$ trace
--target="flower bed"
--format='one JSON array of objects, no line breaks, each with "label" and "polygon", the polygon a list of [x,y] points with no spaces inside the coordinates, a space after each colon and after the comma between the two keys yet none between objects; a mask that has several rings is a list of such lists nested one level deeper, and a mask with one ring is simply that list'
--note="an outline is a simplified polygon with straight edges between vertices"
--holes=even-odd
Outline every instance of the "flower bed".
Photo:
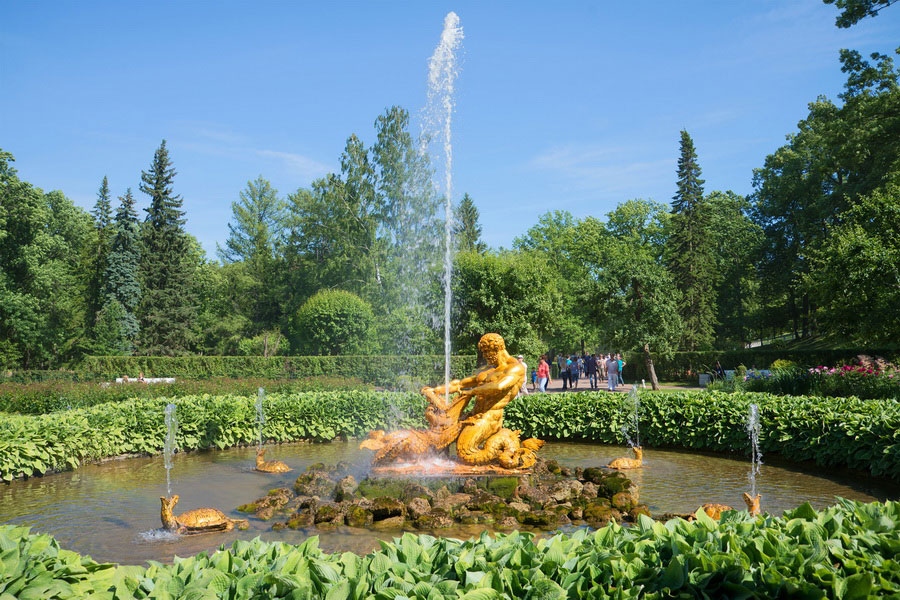
[{"label": "flower bed", "polygon": [[174,559],[172,565],[124,566],[96,563],[88,557],[62,549],[51,536],[30,534],[26,528],[0,526],[0,546],[4,551],[0,571],[0,598],[181,598],[242,600],[254,598],[329,599],[379,599],[467,600],[595,598],[841,598],[895,597],[900,591],[900,565],[895,558],[900,550],[900,502],[862,504],[843,500],[836,506],[817,513],[807,504],[776,518],[733,513],[716,523],[700,511],[694,523],[676,519],[663,524],[642,516],[635,527],[625,529],[613,523],[599,530],[537,539],[526,533],[486,535],[467,541],[406,534],[367,556],[322,553],[316,536],[297,546],[258,540],[237,542],[214,553]]},{"label": "flower bed", "polygon": [[710,389],[725,391],[747,391],[794,395],[813,395],[827,397],[848,397],[853,396],[865,399],[900,399],[900,372],[891,364],[871,362],[865,364],[845,365],[832,367],[818,366],[806,369],[797,367],[778,369],[767,375],[751,369],[742,380],[733,380],[711,384]]}]

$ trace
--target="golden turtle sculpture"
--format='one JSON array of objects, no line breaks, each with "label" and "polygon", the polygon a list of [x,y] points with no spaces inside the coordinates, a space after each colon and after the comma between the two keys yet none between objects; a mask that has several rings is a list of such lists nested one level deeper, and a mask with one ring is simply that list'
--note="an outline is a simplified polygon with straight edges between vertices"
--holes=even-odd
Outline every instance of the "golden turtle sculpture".
[{"label": "golden turtle sculpture", "polygon": [[[534,438],[520,441],[520,432],[503,427],[503,409],[519,393],[525,378],[525,370],[521,362],[507,352],[503,338],[496,333],[483,335],[478,348],[491,367],[469,377],[451,381],[449,385],[423,388],[422,392],[429,404],[426,410],[426,418],[430,426],[428,430],[373,431],[359,447],[376,451],[373,464],[381,465],[392,462],[410,462],[443,449],[456,441],[457,457],[462,464],[475,467],[497,465],[505,469],[526,469],[532,467],[537,459],[536,453],[544,442]],[[472,400],[475,406],[463,418],[461,413]]]},{"label": "golden turtle sculpture", "polygon": [[257,450],[255,470],[268,473],[285,473],[293,470],[284,463],[285,462],[274,460],[276,461],[264,461],[264,456],[267,450],[266,448],[261,448]]},{"label": "golden turtle sculpture", "polygon": [[[714,520],[719,520],[723,512],[734,510],[731,506],[714,503],[703,504],[701,509]],[[743,499],[751,516],[756,516],[761,514],[760,505],[761,495],[757,494],[754,498],[747,493],[743,492]]]},{"label": "golden turtle sculpture", "polygon": [[231,531],[236,525],[240,529],[247,529],[248,521],[244,519],[232,519],[226,516],[222,511],[212,508],[200,508],[188,511],[176,517],[173,513],[173,509],[180,497],[176,494],[169,498],[161,497],[161,518],[164,529],[181,534],[188,534],[225,531]]},{"label": "golden turtle sculpture", "polygon": [[615,459],[608,464],[608,468],[619,470],[633,469],[642,467],[642,447],[633,445],[632,450],[635,456],[635,459],[623,457]]}]

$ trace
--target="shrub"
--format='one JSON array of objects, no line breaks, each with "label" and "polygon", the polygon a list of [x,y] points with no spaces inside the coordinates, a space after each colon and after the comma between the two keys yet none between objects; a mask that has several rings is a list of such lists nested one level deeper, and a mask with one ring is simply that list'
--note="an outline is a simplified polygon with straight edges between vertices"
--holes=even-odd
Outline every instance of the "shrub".
[{"label": "shrub", "polygon": [[62,549],[51,536],[29,534],[27,527],[0,526],[0,546],[6,550],[0,578],[0,596],[26,598],[51,597],[66,600],[89,597],[144,598],[172,597],[247,600],[254,598],[418,598],[432,600],[472,600],[596,598],[840,598],[895,597],[900,591],[900,566],[897,561],[900,502],[866,504],[844,501],[819,513],[805,504],[779,518],[754,518],[745,513],[732,513],[715,522],[699,511],[695,523],[676,519],[663,524],[642,515],[635,527],[623,528],[613,523],[601,529],[539,539],[528,533],[495,534],[465,541],[407,533],[366,556],[321,552],[315,536],[296,546],[277,542],[239,541],[210,555],[202,553],[190,558],[175,557],[172,564],[151,563],[146,567],[99,564],[87,557]]},{"label": "shrub", "polygon": [[795,369],[800,366],[794,361],[781,359],[777,359],[773,361],[770,367],[771,370],[784,370]]},{"label": "shrub", "polygon": [[247,378],[239,379],[219,378],[207,380],[179,380],[171,384],[144,384],[137,382],[126,384],[104,385],[89,383],[54,382],[26,384],[0,384],[0,411],[12,413],[41,414],[59,410],[87,407],[108,402],[117,402],[138,398],[171,398],[202,394],[221,395],[229,394],[247,396],[256,394],[259,388],[263,388],[269,393],[290,393],[337,390],[369,390],[373,387],[355,378],[331,376],[318,376],[300,379],[277,379]]},{"label": "shrub", "polygon": [[374,338],[374,315],[371,308],[367,302],[354,294],[341,290],[323,290],[316,293],[301,306],[294,320],[294,345],[302,352],[314,355],[363,354],[371,351]]},{"label": "shrub", "polygon": [[[745,424],[750,403],[758,404],[762,432],[760,442],[763,452],[783,455],[797,461],[811,461],[821,466],[841,466],[900,480],[900,446],[895,442],[900,425],[900,403],[849,398],[787,397],[754,393],[680,392],[642,394],[639,431],[647,446],[749,453]],[[180,423],[176,447],[182,450],[252,444],[257,436],[254,396],[191,396],[175,399],[138,399],[45,415],[8,417],[0,421],[0,479],[4,480],[78,466],[81,462],[130,453],[159,453],[164,445],[163,409],[170,400],[176,404]],[[417,394],[360,392],[318,392],[267,396],[265,439],[279,441],[306,439],[329,440],[340,437],[366,435],[371,429],[424,427],[424,400]],[[530,394],[507,405],[504,426],[541,439],[574,439],[621,444],[621,428],[630,418],[630,411],[601,392],[572,394]]]}]

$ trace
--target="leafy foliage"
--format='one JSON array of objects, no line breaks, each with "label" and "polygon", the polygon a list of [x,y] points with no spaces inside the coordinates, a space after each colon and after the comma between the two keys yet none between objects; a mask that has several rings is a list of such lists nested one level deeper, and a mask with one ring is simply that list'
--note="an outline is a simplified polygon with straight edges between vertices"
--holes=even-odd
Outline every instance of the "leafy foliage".
[{"label": "leafy foliage", "polygon": [[116,598],[182,598],[244,600],[268,598],[347,600],[401,600],[599,599],[696,597],[719,598],[779,597],[856,599],[893,596],[900,591],[900,564],[896,562],[900,502],[865,504],[842,500],[839,505],[817,513],[807,503],[779,518],[755,518],[736,512],[716,522],[699,512],[695,523],[676,519],[663,524],[642,516],[637,526],[625,529],[614,523],[593,532],[585,530],[539,539],[528,533],[496,534],[466,541],[404,534],[367,555],[322,553],[315,536],[297,546],[258,540],[236,542],[213,553],[175,559],[170,566],[153,562],[146,568],[98,564],[73,552],[62,550],[51,536],[29,534],[27,528],[0,526],[0,547],[7,549],[0,577],[0,594],[25,598],[50,596],[64,600],[115,594]]},{"label": "leafy foliage", "polygon": [[293,332],[300,350],[313,355],[364,354],[372,350],[374,317],[371,306],[353,293],[341,290],[322,290],[309,299],[300,309],[295,317]]}]

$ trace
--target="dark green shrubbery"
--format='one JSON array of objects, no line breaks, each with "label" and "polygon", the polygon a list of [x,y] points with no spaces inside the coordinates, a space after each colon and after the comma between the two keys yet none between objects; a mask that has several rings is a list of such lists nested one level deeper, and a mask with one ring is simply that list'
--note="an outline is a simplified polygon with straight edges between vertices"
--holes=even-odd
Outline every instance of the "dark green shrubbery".
[{"label": "dark green shrubbery", "polygon": [[256,394],[259,388],[263,388],[266,392],[284,394],[315,391],[338,391],[371,390],[372,386],[353,378],[334,376],[319,376],[300,379],[275,379],[247,378],[239,379],[219,378],[204,380],[180,380],[170,384],[143,384],[138,382],[102,386],[96,383],[79,383],[63,382],[20,384],[8,383],[0,384],[0,412],[28,414],[40,414],[54,411],[88,407],[96,404],[140,398],[173,398],[201,394],[251,396]]},{"label": "dark green shrubbery", "polygon": [[316,293],[302,305],[295,316],[293,326],[295,345],[302,352],[317,355],[366,354],[372,351],[375,338],[375,318],[371,307],[365,300],[348,291],[333,289],[325,289]]},{"label": "dark green shrubbery", "polygon": [[[146,377],[170,377],[194,379],[217,377],[244,378],[302,378],[322,376],[352,377],[377,386],[395,387],[401,379],[411,377],[423,382],[443,381],[444,372],[444,355],[417,355],[413,356],[373,355],[343,356],[184,356],[176,357],[146,356],[94,356],[85,358],[80,369],[86,379],[108,381],[125,374],[132,378],[142,371]],[[476,356],[472,355],[451,356],[451,372],[457,377],[468,375],[476,369]]]},{"label": "dark green shrubbery", "polygon": [[701,512],[692,524],[678,518],[663,524],[642,516],[635,527],[623,528],[614,523],[595,531],[537,539],[531,533],[494,534],[466,541],[406,534],[367,556],[323,553],[315,536],[297,546],[258,540],[237,542],[214,553],[175,559],[170,566],[153,562],[147,567],[98,564],[87,557],[61,549],[51,536],[29,534],[26,528],[0,526],[0,548],[5,549],[0,577],[0,597],[77,599],[86,598],[180,598],[246,600],[261,598],[419,600],[588,599],[663,598],[830,598],[847,600],[874,597],[896,597],[900,592],[900,502],[867,504],[845,501],[818,513],[806,504],[777,518],[756,518],[735,511],[716,523]]},{"label": "dark green shrubbery", "polygon": [[[760,442],[763,451],[824,466],[841,466],[900,480],[899,402],[847,398],[788,397],[753,393],[683,392],[643,394],[641,398],[641,440],[647,446],[748,453],[746,421],[750,403],[758,404],[762,431]],[[163,411],[168,399],[158,398],[127,401],[37,416],[9,416],[0,421],[0,478],[4,480],[78,466],[79,462],[130,453],[160,453],[164,438]],[[424,426],[424,400],[416,393],[322,392],[267,396],[265,439],[279,441],[307,439],[321,440],[366,435],[371,429]],[[522,431],[523,437],[535,436],[544,439],[575,439],[608,443],[622,443],[620,429],[631,416],[623,397],[597,393],[534,394],[514,400],[506,409],[505,426]],[[179,423],[177,446],[181,450],[249,444],[256,440],[255,396],[202,396],[176,398]]]}]

